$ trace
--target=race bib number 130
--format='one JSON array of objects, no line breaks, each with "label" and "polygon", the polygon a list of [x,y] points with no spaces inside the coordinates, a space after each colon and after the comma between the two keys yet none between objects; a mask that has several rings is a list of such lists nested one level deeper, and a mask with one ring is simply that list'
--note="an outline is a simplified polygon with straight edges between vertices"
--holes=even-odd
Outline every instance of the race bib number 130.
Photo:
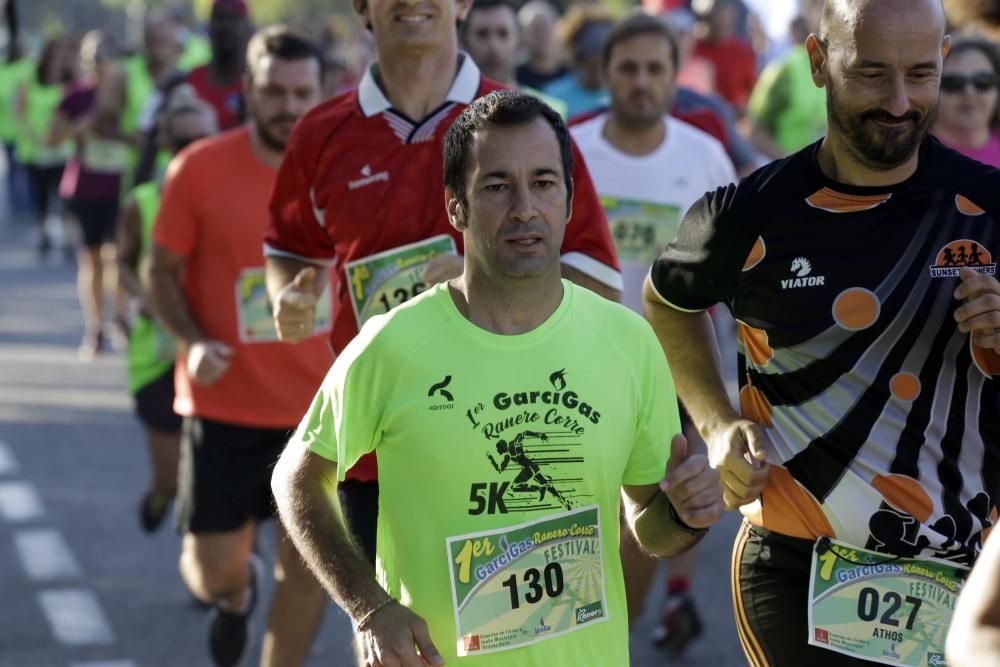
[{"label": "race bib number 130", "polygon": [[457,652],[462,656],[505,650],[539,642],[607,619],[599,512],[597,505],[498,530],[448,538],[447,543],[457,634]]}]

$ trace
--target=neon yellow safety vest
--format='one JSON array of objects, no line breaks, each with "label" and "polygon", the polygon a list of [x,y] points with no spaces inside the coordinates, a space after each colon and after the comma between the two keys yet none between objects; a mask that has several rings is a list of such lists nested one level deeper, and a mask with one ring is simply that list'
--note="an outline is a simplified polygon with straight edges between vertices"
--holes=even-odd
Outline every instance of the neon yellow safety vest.
[{"label": "neon yellow safety vest", "polygon": [[148,101],[156,92],[156,86],[149,73],[144,59],[140,54],[125,59],[122,64],[126,72],[126,100],[124,113],[122,114],[121,129],[127,135],[135,134],[138,130],[140,117],[144,108]]},{"label": "neon yellow safety vest", "polygon": [[[133,395],[171,369],[174,364],[175,348],[172,340],[156,320],[139,316],[131,329],[127,357],[127,389]],[[134,188],[131,194],[139,209],[141,221],[141,245],[138,265],[140,266],[146,261],[152,242],[152,231],[160,205],[160,183],[148,182]]]},{"label": "neon yellow safety vest", "polygon": [[188,38],[185,44],[184,52],[178,62],[178,69],[187,72],[210,63],[212,59],[212,52],[209,40],[200,34],[192,33]]},{"label": "neon yellow safety vest", "polygon": [[18,135],[17,120],[14,111],[18,92],[34,73],[34,64],[28,59],[24,58],[17,61],[0,66],[0,140],[5,144],[14,144]]},{"label": "neon yellow safety vest", "polygon": [[43,85],[38,82],[36,77],[32,77],[24,88],[26,92],[24,122],[28,126],[29,132],[19,131],[16,142],[16,158],[23,164],[44,167],[64,164],[74,154],[74,142],[69,138],[57,147],[47,147],[46,142],[49,131],[59,105],[64,98],[65,90],[63,84]]}]

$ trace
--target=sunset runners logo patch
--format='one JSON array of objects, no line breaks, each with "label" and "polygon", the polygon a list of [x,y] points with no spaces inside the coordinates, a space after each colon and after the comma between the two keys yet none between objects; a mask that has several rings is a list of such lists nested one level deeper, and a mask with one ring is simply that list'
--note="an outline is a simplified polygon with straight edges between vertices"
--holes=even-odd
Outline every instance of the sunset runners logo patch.
[{"label": "sunset runners logo patch", "polygon": [[967,239],[962,239],[951,242],[940,250],[935,260],[935,264],[930,267],[930,274],[932,278],[958,277],[960,268],[969,268],[985,275],[996,275],[996,263],[992,263],[992,254],[978,242]]}]

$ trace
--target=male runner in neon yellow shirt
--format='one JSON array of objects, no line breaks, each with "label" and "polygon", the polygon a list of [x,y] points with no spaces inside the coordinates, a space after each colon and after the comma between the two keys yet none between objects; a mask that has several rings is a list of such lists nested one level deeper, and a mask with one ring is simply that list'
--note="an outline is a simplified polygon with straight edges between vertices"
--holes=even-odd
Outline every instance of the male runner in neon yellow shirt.
[{"label": "male runner in neon yellow shirt", "polygon": [[[478,666],[628,665],[627,617],[618,545],[618,512],[623,497],[631,526],[641,544],[652,553],[669,557],[693,546],[722,513],[721,483],[704,456],[689,454],[680,429],[671,377],[654,334],[635,313],[560,279],[559,250],[570,214],[572,161],[569,135],[558,113],[535,98],[516,91],[497,91],[474,102],[452,125],[445,140],[445,185],[449,220],[465,237],[464,274],[369,322],[340,355],[276,468],[272,483],[280,513],[299,550],[331,594],[355,621],[369,664],[405,667],[445,663]],[[381,476],[376,580],[348,538],[334,501],[336,483],[360,456],[375,451]]]}]

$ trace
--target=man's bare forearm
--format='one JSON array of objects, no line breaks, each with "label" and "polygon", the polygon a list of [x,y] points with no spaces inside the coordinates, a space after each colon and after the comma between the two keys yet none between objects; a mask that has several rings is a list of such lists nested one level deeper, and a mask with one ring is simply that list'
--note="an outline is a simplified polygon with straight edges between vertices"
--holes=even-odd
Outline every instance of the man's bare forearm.
[{"label": "man's bare forearm", "polygon": [[272,477],[272,490],[283,526],[303,558],[323,586],[338,605],[357,621],[391,597],[377,582],[372,569],[347,531],[340,511],[336,493],[337,479],[336,464],[311,453],[302,443],[294,442],[289,444],[278,463]]},{"label": "man's bare forearm", "polygon": [[205,336],[191,315],[181,284],[180,273],[174,268],[165,266],[157,260],[155,248],[154,254],[150,261],[145,264],[142,271],[146,290],[149,296],[154,313],[169,334],[178,341],[182,348],[186,348],[198,341],[205,340]]},{"label": "man's bare forearm", "polygon": [[671,516],[668,497],[663,493],[657,493],[645,508],[634,508],[629,517],[630,526],[640,546],[651,555],[661,558],[670,558],[681,554],[691,549],[707,534],[708,530],[690,530],[682,526]]},{"label": "man's bare forearm", "polygon": [[979,667],[983,665],[994,665],[1000,653],[1000,579],[996,576],[1000,567],[1000,543],[995,536],[986,542],[976,564],[963,587],[948,633],[946,649],[948,665],[959,667]]},{"label": "man's bare forearm", "polygon": [[685,313],[662,303],[647,284],[644,290],[644,309],[646,318],[652,326],[665,352],[677,392],[702,435],[705,439],[717,424],[740,419],[732,405],[723,380],[721,364],[713,323],[707,312]]}]

